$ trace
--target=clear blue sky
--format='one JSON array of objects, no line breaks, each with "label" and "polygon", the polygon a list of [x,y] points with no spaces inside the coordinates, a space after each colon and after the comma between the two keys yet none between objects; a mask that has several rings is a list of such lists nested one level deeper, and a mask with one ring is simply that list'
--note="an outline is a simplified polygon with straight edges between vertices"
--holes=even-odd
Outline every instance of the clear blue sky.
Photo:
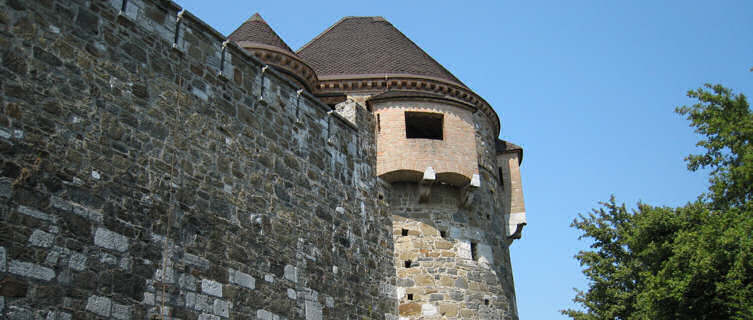
[{"label": "clear blue sky", "polygon": [[687,121],[673,112],[676,106],[691,103],[685,92],[707,82],[720,83],[753,98],[753,11],[753,1],[544,1],[534,4],[530,1],[308,1],[297,3],[286,1],[233,1],[177,0],[178,3],[227,36],[257,10],[294,51],[344,16],[383,16],[493,106],[502,120],[502,138],[517,143],[526,149],[522,170],[528,222],[523,238],[515,242],[511,250],[520,319],[563,319],[558,310],[572,306],[573,287],[585,288],[586,282],[573,255],[588,246],[569,225],[579,212],[586,212],[611,195],[633,207],[639,200],[652,205],[678,206],[695,199],[708,185],[705,172],[688,173],[683,158],[696,150],[697,137],[689,127]]}]

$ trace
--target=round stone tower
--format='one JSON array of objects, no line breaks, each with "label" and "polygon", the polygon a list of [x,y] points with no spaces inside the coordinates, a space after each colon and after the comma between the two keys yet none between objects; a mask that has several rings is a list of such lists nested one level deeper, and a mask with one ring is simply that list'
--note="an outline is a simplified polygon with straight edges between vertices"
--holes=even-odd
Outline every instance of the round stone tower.
[{"label": "round stone tower", "polygon": [[[510,221],[511,200],[515,189],[519,185],[518,162],[522,154],[512,150],[496,150],[494,123],[471,105],[439,95],[410,92],[392,91],[369,98],[368,102],[377,120],[377,174],[391,185],[389,197],[393,224],[394,253],[397,278],[396,291],[400,316],[409,319],[517,319],[517,314],[511,266],[508,247],[514,238],[520,235],[518,228],[526,221]],[[520,204],[514,206],[522,208],[522,196]]]},{"label": "round stone tower", "polygon": [[519,164],[522,160],[522,148],[497,138],[500,129],[499,118],[487,102],[471,90],[382,17],[346,17],[299,50],[297,54],[315,70],[319,80],[313,93],[327,103],[338,106],[337,112],[348,114],[346,109],[366,105],[375,119],[376,173],[384,182],[392,223],[395,274],[394,295],[400,319],[517,319],[514,285],[508,247],[519,236],[526,222],[520,180]]}]

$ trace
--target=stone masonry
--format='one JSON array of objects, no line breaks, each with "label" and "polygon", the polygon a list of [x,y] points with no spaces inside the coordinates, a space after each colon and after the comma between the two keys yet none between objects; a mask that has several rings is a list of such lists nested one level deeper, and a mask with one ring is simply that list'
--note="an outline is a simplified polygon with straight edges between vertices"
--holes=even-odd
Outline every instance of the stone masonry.
[{"label": "stone masonry", "polygon": [[394,294],[383,289],[394,285],[391,224],[385,201],[376,197],[381,187],[374,172],[374,144],[357,144],[357,136],[366,140],[373,135],[371,116],[362,110],[357,114],[358,128],[329,112],[330,108],[307,93],[298,95],[293,84],[274,70],[262,71],[263,65],[232,44],[226,47],[224,67],[221,63],[223,37],[186,11],[176,25],[179,8],[170,2],[130,0],[121,14],[122,1],[41,0],[37,1],[1,0],[0,5],[0,235],[0,319],[150,319],[160,315],[176,319],[396,319]]},{"label": "stone masonry", "polygon": [[[243,38],[251,33],[238,32],[239,41],[230,40],[175,3],[163,0],[0,0],[0,318],[18,320],[127,319],[392,320],[423,319],[518,319],[509,249],[525,222],[519,167],[523,149],[499,152],[499,118],[487,103],[438,65],[431,78],[412,75],[340,78],[313,73],[322,69],[316,44],[296,53]],[[443,112],[444,139],[405,139],[404,110]],[[410,88],[436,91],[452,97],[388,97],[373,105],[368,101],[389,88]],[[337,23],[363,23],[378,31],[389,24],[380,16]],[[388,29],[396,43],[410,43],[399,31]],[[247,22],[249,30],[264,22],[257,14]]]}]

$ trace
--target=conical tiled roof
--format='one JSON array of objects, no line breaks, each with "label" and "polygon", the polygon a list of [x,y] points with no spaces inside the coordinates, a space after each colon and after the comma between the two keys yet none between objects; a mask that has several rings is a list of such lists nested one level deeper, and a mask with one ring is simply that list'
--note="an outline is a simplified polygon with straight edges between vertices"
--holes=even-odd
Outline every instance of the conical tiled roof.
[{"label": "conical tiled roof", "polygon": [[390,23],[381,17],[345,17],[298,50],[298,55],[306,62],[313,67],[319,77],[340,76],[371,75],[383,74],[388,75],[399,74],[432,77],[458,84],[465,87],[458,79],[409,39]]},{"label": "conical tiled roof", "polygon": [[277,70],[285,74],[300,87],[303,87],[312,92],[318,82],[315,71],[295,53],[290,48],[264,20],[258,13],[256,13],[228,36],[228,40],[232,41],[262,62],[271,66]]},{"label": "conical tiled roof", "polygon": [[256,13],[229,35],[228,39],[235,42],[245,41],[267,45],[283,49],[290,52],[294,52],[290,48],[265,21],[258,13]]}]

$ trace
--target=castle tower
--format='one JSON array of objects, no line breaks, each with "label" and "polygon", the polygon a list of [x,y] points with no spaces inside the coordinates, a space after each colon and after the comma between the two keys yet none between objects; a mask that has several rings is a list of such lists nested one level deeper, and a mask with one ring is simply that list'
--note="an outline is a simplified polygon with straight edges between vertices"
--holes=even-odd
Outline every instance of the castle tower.
[{"label": "castle tower", "polygon": [[500,127],[498,116],[484,99],[477,95],[382,17],[345,17],[300,49],[297,54],[314,68],[319,80],[315,95],[331,104],[363,102],[373,114],[377,149],[376,174],[386,182],[394,242],[395,292],[400,319],[518,319],[508,246],[521,234],[525,220],[519,168],[522,157],[522,148],[498,139]]}]

